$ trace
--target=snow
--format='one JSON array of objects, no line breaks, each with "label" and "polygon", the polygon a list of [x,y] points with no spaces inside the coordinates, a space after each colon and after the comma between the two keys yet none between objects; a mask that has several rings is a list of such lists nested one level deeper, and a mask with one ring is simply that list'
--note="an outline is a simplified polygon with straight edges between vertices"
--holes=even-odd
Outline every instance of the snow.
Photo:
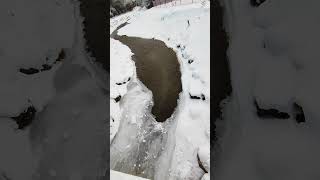
[{"label": "snow", "polygon": [[111,170],[110,173],[110,179],[125,180],[147,180],[147,179],[135,176],[132,176],[128,174],[123,173],[116,171]]},{"label": "snow", "polygon": [[[273,107],[279,108],[288,107],[289,103],[292,103],[294,99],[295,79],[295,75],[294,68],[287,58],[270,56],[263,56],[257,65],[257,72],[255,76],[256,77],[253,95],[256,97],[258,103],[262,105],[261,107],[265,109],[269,109]],[[270,69],[272,69],[272,73],[270,75]],[[281,76],[278,75],[281,74]]]},{"label": "snow", "polygon": [[32,75],[26,75],[18,72],[18,68],[40,68],[42,64],[51,63],[56,59],[61,48],[71,47],[72,41],[72,34],[74,31],[74,23],[73,8],[72,4],[66,1],[60,1],[61,7],[57,5],[52,1],[36,1],[32,2],[26,1],[11,0],[1,2],[0,11],[0,18],[3,23],[0,38],[2,43],[0,46],[0,56],[1,60],[0,71],[0,81],[1,85],[0,96],[1,105],[0,106],[1,150],[0,155],[1,163],[0,165],[1,173],[13,180],[22,180],[31,179],[35,165],[31,145],[28,137],[29,131],[23,132],[15,130],[17,126],[9,117],[17,116],[29,106],[32,105],[40,112],[45,107],[55,94],[55,91],[52,83],[55,71],[59,68],[60,64],[55,65],[51,70]]},{"label": "snow", "polygon": [[[316,169],[319,159],[318,151],[320,144],[316,140],[319,136],[319,84],[317,80],[319,64],[318,60],[319,54],[317,48],[319,40],[319,24],[314,20],[319,18],[319,11],[316,11],[319,1],[312,1],[305,3],[298,0],[266,1],[256,8],[250,7],[250,3],[226,0],[222,2],[227,9],[225,22],[230,40],[228,55],[230,62],[233,93],[224,109],[224,128],[222,135],[219,139],[219,157],[214,157],[217,162],[215,169],[215,179],[219,180],[234,179],[279,179],[285,180],[294,179],[313,179],[319,177],[319,173]],[[260,105],[265,108],[275,108],[289,113],[291,117],[284,121],[275,118],[269,119],[259,118],[253,105],[253,99],[257,99]],[[305,123],[297,123],[292,113],[293,102],[297,102],[302,107],[306,119]]]},{"label": "snow", "polygon": [[[31,2],[24,0],[6,0],[1,2],[0,9],[0,18],[3,23],[0,39],[2,43],[0,47],[0,81],[1,85],[0,96],[1,105],[0,110],[0,142],[1,146],[0,155],[0,179],[7,177],[13,180],[52,179],[51,176],[81,179],[89,174],[94,176],[98,176],[105,172],[107,162],[105,153],[107,147],[106,140],[107,136],[106,129],[108,102],[99,82],[100,73],[95,66],[89,63],[89,58],[83,50],[83,35],[79,28],[81,19],[77,10],[78,4],[72,1],[62,0],[36,0]],[[32,105],[36,108],[37,114],[31,125],[23,130],[17,129],[17,125],[10,117],[16,116]],[[19,72],[19,68],[33,68],[40,69],[43,64],[53,64],[52,69],[34,74],[28,75]],[[67,58],[54,64],[62,48],[66,51]]]},{"label": "snow", "polygon": [[37,1],[33,3],[26,1],[12,0],[14,1],[2,1],[0,9],[0,20],[5,23],[2,26],[2,32],[0,36],[1,43],[0,50],[1,63],[0,70],[1,74],[0,83],[3,85],[0,94],[1,103],[6,106],[0,108],[0,114],[3,116],[10,116],[15,115],[27,106],[27,99],[31,100],[37,108],[42,109],[43,106],[53,93],[48,84],[52,80],[52,75],[57,67],[49,72],[44,72],[41,76],[37,75],[27,77],[21,73],[17,73],[19,68],[31,68],[29,67],[39,68],[42,64],[46,63],[46,56],[49,62],[56,58],[61,48],[71,47],[72,43],[72,34],[74,31],[74,17],[70,14],[74,13],[72,4],[66,1],[56,1],[59,5],[52,1]]},{"label": "snow", "polygon": [[210,145],[208,144],[204,144],[206,145],[201,146],[198,151],[199,158],[202,163],[203,166],[206,170],[208,173],[210,170]]},{"label": "snow", "polygon": [[[115,84],[117,83],[121,83],[125,82],[131,77],[134,75],[134,65],[133,61],[130,60],[132,55],[131,51],[128,47],[123,45],[118,41],[111,39],[110,42],[110,49],[111,53],[110,58],[112,59],[110,63],[110,66],[114,68],[111,69],[110,78],[110,86],[111,92],[110,97],[116,98],[114,97],[118,96],[118,94],[122,95],[126,93],[125,92],[124,86]],[[115,90],[120,92],[115,94]]]},{"label": "snow", "polygon": [[[173,149],[164,151],[169,155],[172,150],[172,161],[170,161],[170,173],[168,179],[200,179],[204,173],[199,167],[197,159],[198,147],[209,146],[210,133],[210,40],[210,11],[209,2],[205,3],[197,3],[185,5],[168,7],[155,7],[149,10],[141,9],[137,9],[121,16],[110,19],[110,23],[111,31],[124,22],[130,23],[119,30],[117,34],[145,38],[149,39],[154,38],[162,41],[176,52],[179,61],[182,74],[181,78],[183,91],[179,99],[178,108],[173,117],[176,124],[170,127],[174,128],[172,139],[169,138],[167,145]],[[206,99],[204,101],[200,100],[194,100],[189,98],[189,93],[198,96],[204,95]],[[125,104],[130,101],[130,99],[124,102],[120,102]],[[120,112],[124,113],[120,105]],[[209,156],[202,156],[205,160]],[[187,63],[192,59],[193,63]],[[188,20],[190,24],[188,27]],[[135,116],[133,114],[128,116]]]},{"label": "snow", "polygon": [[[16,125],[14,122],[7,118],[0,118],[0,145],[1,143],[0,157],[1,161],[0,162],[1,174],[5,173],[9,177],[15,180],[20,180],[27,179],[31,178],[33,168],[35,167],[35,163],[32,158],[32,150],[30,145],[28,142],[28,136],[23,132],[16,132],[14,129]],[[10,139],[10,141],[7,140]]]},{"label": "snow", "polygon": [[120,107],[119,103],[116,103],[114,99],[115,98],[120,95],[122,97],[127,91],[127,83],[120,85],[115,84],[120,83],[127,82],[129,78],[133,79],[132,78],[135,74],[135,70],[133,61],[131,59],[132,54],[130,49],[126,46],[122,45],[120,42],[110,38],[110,66],[111,67],[110,72],[110,108],[110,143],[118,130],[120,123]]},{"label": "snow", "polygon": [[200,179],[203,180],[210,180],[210,174],[206,174]]}]

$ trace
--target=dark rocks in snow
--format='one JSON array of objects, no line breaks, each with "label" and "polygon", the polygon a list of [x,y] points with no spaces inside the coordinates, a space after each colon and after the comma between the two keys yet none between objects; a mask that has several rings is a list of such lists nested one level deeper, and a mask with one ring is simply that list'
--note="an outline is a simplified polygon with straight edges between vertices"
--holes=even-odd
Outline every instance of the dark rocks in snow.
[{"label": "dark rocks in snow", "polygon": [[25,68],[20,68],[19,71],[20,72],[24,74],[30,75],[35,74],[39,72],[39,70],[34,68],[27,68],[29,69]]},{"label": "dark rocks in snow", "polygon": [[[52,69],[52,65],[46,63],[44,64],[43,64],[41,69],[33,68],[34,67],[28,68],[20,68],[19,71],[21,73],[28,75],[36,74],[37,73],[50,70]],[[64,59],[65,59],[66,55],[64,50],[62,49],[59,53],[59,54],[56,60],[53,64],[57,64],[55,63],[60,62]],[[48,57],[46,57],[46,61],[48,61]]]},{"label": "dark rocks in snow", "polygon": [[190,98],[193,99],[200,99],[202,98],[198,96],[194,96],[189,93]]},{"label": "dark rocks in snow", "polygon": [[204,101],[205,99],[205,95],[203,94],[199,95],[201,96],[191,95],[189,92],[189,95],[191,99],[195,99],[200,100],[200,99]]},{"label": "dark rocks in snow", "polygon": [[[255,101],[254,103],[257,110],[257,115],[261,118],[267,119],[270,118],[285,119],[289,119],[290,117],[289,113],[285,112],[282,112],[278,110],[273,108],[269,109],[264,109],[260,108],[257,102]],[[305,117],[303,109],[299,104],[295,103],[293,103],[293,115],[297,123],[301,123],[305,122]]]},{"label": "dark rocks in snow", "polygon": [[46,71],[51,69],[53,67],[47,64],[43,64],[42,67],[41,71]]},{"label": "dark rocks in snow", "polygon": [[[179,49],[182,51],[185,49],[185,45],[178,44],[177,47]],[[183,57],[185,54],[182,54]]]},{"label": "dark rocks in snow", "polygon": [[127,81],[122,82],[118,83],[115,84],[117,85],[121,85],[125,84],[131,80],[131,77],[129,77]]},{"label": "dark rocks in snow", "polygon": [[303,108],[299,105],[296,103],[294,103],[293,106],[294,110],[293,108],[294,111],[295,119],[297,123],[301,123],[305,122],[305,118]]},{"label": "dark rocks in snow", "polygon": [[36,113],[36,109],[32,106],[29,106],[25,111],[19,114],[19,116],[14,117],[10,117],[17,123],[18,127],[18,129],[24,130],[23,129],[31,124],[34,118]]},{"label": "dark rocks in snow", "polygon": [[205,98],[205,95],[203,94],[201,94],[201,98],[204,102]]},{"label": "dark rocks in snow", "polygon": [[63,50],[65,49],[62,49],[59,54],[57,60],[56,58],[56,62],[60,62],[65,59],[66,55],[65,51]]},{"label": "dark rocks in snow", "polygon": [[260,5],[266,1],[267,0],[250,0],[250,2],[251,6],[256,7],[260,6]]},{"label": "dark rocks in snow", "polygon": [[257,111],[256,112],[258,116],[259,117],[265,119],[277,118],[278,119],[289,119],[290,117],[290,115],[288,113],[279,111],[279,110],[273,108],[269,109],[264,109],[260,108],[256,100],[255,99],[254,104],[255,106]]},{"label": "dark rocks in snow", "polygon": [[27,68],[29,69],[25,68],[20,68],[19,71],[20,72],[27,75],[30,75],[38,73],[41,71],[41,72],[50,70],[52,67],[52,66],[47,64],[43,64],[41,69],[40,70],[35,68]]},{"label": "dark rocks in snow", "polygon": [[188,62],[188,64],[191,64],[195,61],[193,59],[189,59]]},{"label": "dark rocks in snow", "polygon": [[116,103],[120,101],[121,99],[121,95],[118,96],[114,99]]}]

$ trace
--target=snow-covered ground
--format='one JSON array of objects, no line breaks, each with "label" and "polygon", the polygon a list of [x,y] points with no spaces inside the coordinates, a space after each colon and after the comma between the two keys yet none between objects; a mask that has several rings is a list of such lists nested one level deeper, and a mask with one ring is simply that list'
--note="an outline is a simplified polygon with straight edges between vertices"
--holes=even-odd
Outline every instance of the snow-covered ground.
[{"label": "snow-covered ground", "polygon": [[110,173],[110,179],[123,180],[147,180],[147,179],[135,176],[133,176],[123,173],[116,171],[111,170]]},{"label": "snow-covered ground", "polygon": [[[182,75],[181,79],[183,88],[175,114],[173,117],[175,124],[172,131],[166,146],[172,148],[171,155],[163,159],[170,162],[170,167],[169,172],[162,172],[169,175],[168,179],[199,179],[204,175],[204,171],[199,168],[197,156],[199,150],[200,158],[209,173],[210,171],[210,165],[209,161],[210,157],[210,73],[210,6],[209,1],[204,2],[178,6],[166,7],[155,7],[149,10],[141,9],[136,9],[133,11],[114,18],[110,19],[110,26],[111,32],[124,22],[130,23],[119,30],[118,34],[146,38],[154,38],[162,41],[176,52],[180,65]],[[127,47],[110,38],[111,54],[111,83],[125,80],[129,78],[136,79],[135,72],[135,67],[130,58],[131,52]],[[131,99],[126,99],[126,101],[121,101],[114,106],[111,111],[111,124],[112,132],[109,138],[112,140],[116,133],[121,120],[121,115],[123,111],[122,107],[127,107]],[[129,82],[121,86],[111,84],[110,101],[114,104],[114,98],[118,93],[125,97],[133,88],[128,88]],[[190,99],[189,93],[194,96],[204,97],[204,100],[200,100]],[[127,116],[135,116],[139,112],[133,111],[132,114],[126,112]],[[124,70],[117,68],[125,68],[127,73],[122,73]],[[165,152],[170,154],[169,150]]]},{"label": "snow-covered ground", "polygon": [[[0,179],[22,180],[49,179],[85,179],[91,176],[96,177],[105,172],[106,160],[107,134],[105,130],[107,126],[107,97],[101,89],[104,88],[97,77],[101,71],[97,71],[97,67],[90,63],[88,55],[84,52],[83,37],[80,26],[81,20],[78,10],[78,4],[72,1],[62,0],[53,1],[49,0],[37,0],[33,1],[17,0],[5,0],[0,2],[0,18],[2,23],[0,53],[0,99],[1,103],[0,108]],[[37,112],[32,124],[24,129],[17,129],[17,125],[10,117],[17,116],[30,106],[34,106]],[[43,65],[52,66],[50,70],[42,70],[34,74],[26,74],[19,72],[19,69],[42,69]],[[63,48],[67,56],[56,61]]]},{"label": "snow-covered ground", "polygon": [[[226,17],[225,22],[230,40],[229,52],[233,93],[224,110],[225,114],[224,132],[220,140],[220,157],[215,158],[219,163],[215,166],[216,180],[251,179],[279,179],[283,180],[302,179],[318,179],[320,175],[317,169],[320,157],[319,152],[320,144],[318,140],[319,136],[319,84],[318,80],[319,74],[319,54],[318,49],[320,24],[316,21],[320,16],[318,9],[319,1],[314,0],[306,2],[297,0],[265,1],[258,7],[250,6],[250,3],[231,0],[224,0],[223,3],[226,10]],[[266,118],[258,117],[254,105],[255,98],[260,107],[265,109],[274,108],[291,115],[288,119]],[[305,122],[299,123],[295,115],[294,102],[302,107]]]}]

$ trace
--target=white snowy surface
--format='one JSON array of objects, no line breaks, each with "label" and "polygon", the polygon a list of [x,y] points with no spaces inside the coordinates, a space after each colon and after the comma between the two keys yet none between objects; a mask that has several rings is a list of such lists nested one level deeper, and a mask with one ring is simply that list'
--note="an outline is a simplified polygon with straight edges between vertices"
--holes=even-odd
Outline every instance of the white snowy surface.
[{"label": "white snowy surface", "polygon": [[[217,163],[214,178],[218,180],[247,179],[279,179],[283,180],[304,179],[317,179],[320,175],[317,169],[319,161],[319,150],[320,144],[317,140],[319,136],[319,86],[319,53],[318,49],[320,24],[316,21],[320,16],[318,9],[319,1],[313,0],[307,3],[297,0],[266,1],[256,8],[250,7],[250,3],[231,0],[225,0],[226,14],[225,24],[230,38],[230,44],[228,54],[230,61],[233,94],[225,110],[225,117],[224,134],[220,140],[221,146],[219,151],[220,157],[216,157]],[[285,120],[277,119],[262,119],[256,116],[253,99],[257,98],[262,107],[279,109],[289,113],[291,117]],[[306,122],[302,123],[297,123],[291,111],[293,102],[297,102],[303,109]]]},{"label": "white snowy surface", "polygon": [[41,109],[45,103],[52,95],[52,89],[49,85],[56,67],[39,75],[27,76],[18,72],[18,68],[41,68],[41,65],[49,62],[53,62],[57,57],[61,49],[71,47],[72,43],[74,28],[75,27],[73,14],[74,10],[72,4],[67,1],[47,1],[37,0],[31,3],[27,1],[16,0],[6,1],[1,2],[0,11],[0,19],[3,23],[0,38],[2,45],[0,45],[0,55],[1,61],[0,70],[1,74],[0,79],[2,86],[0,93],[0,99],[1,103],[0,112],[1,116],[15,115],[27,106],[28,98],[37,108]]},{"label": "white snowy surface", "polygon": [[[19,0],[5,0],[0,2],[0,19],[3,23],[0,38],[1,42],[0,49],[0,82],[1,86],[0,95],[0,145],[0,179],[8,178],[12,180],[59,179],[75,179],[79,180],[87,176],[97,176],[102,174],[106,165],[105,155],[107,134],[105,130],[107,126],[107,97],[102,92],[92,71],[92,67],[84,63],[89,61],[83,49],[82,34],[78,32],[80,23],[77,8],[73,1],[61,0],[37,0],[33,1]],[[17,116],[32,104],[36,108],[37,112],[33,125],[19,131],[16,124],[10,117]],[[31,75],[26,75],[19,72],[19,68],[33,68],[40,69],[42,65],[46,63],[51,64],[56,60],[61,49],[66,49],[67,58],[55,64],[50,70]]]},{"label": "white snowy surface", "polygon": [[[183,90],[179,100],[178,107],[174,121],[178,122],[175,130],[174,139],[175,145],[171,162],[169,179],[200,179],[204,173],[199,167],[197,159],[198,148],[204,146],[209,146],[210,132],[210,36],[210,13],[209,2],[205,3],[197,3],[185,5],[168,7],[155,7],[149,10],[137,9],[129,13],[110,19],[110,26],[114,29],[122,23],[127,21],[129,24],[118,31],[118,35],[123,35],[147,38],[154,38],[164,41],[167,46],[172,48],[177,54],[181,69],[182,75],[181,79]],[[205,95],[206,101],[196,100],[189,99],[189,93],[198,96]],[[188,62],[191,58],[194,62],[190,64]],[[205,157],[210,159],[208,155],[200,157]],[[176,47],[180,44],[180,48]],[[209,161],[206,158],[205,162]],[[188,20],[190,24],[188,27]]]},{"label": "white snowy surface", "polygon": [[18,72],[19,68],[35,68],[40,69],[42,64],[51,63],[57,58],[59,52],[63,48],[71,47],[75,25],[74,23],[73,8],[72,4],[67,1],[49,1],[37,0],[32,2],[17,0],[5,0],[0,2],[0,19],[3,23],[0,38],[1,43],[0,48],[0,82],[1,86],[0,95],[0,117],[1,138],[0,141],[1,146],[0,159],[0,173],[13,180],[29,180],[34,172],[35,164],[33,157],[31,145],[28,136],[28,131],[25,132],[16,130],[17,126],[9,117],[17,116],[29,106],[32,105],[39,111],[43,109],[53,97],[55,93],[53,82],[54,73],[60,65],[59,63],[50,70],[32,75],[26,75]]},{"label": "white snowy surface", "polygon": [[[118,103],[114,100],[117,96],[121,96],[125,95],[127,91],[128,79],[133,79],[135,72],[135,68],[134,63],[131,59],[132,54],[130,49],[126,46],[115,40],[110,38],[110,53],[111,51],[110,58],[110,114],[110,143],[117,132],[120,122],[120,114],[121,114],[120,110],[119,101]],[[125,82],[127,83],[120,85],[115,84],[117,83],[123,83]]]}]

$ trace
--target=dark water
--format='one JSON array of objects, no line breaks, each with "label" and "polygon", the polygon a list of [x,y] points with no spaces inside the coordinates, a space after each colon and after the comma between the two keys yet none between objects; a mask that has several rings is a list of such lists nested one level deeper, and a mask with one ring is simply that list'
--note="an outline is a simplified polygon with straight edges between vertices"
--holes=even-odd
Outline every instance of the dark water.
[{"label": "dark water", "polygon": [[129,47],[134,54],[132,57],[135,63],[137,71],[137,75],[139,79],[148,89],[152,91],[153,95],[154,105],[152,109],[152,113],[156,118],[157,122],[163,122],[172,115],[177,105],[177,101],[179,97],[179,94],[182,90],[180,66],[176,54],[172,49],[167,47],[164,42],[160,41],[160,40],[140,38],[136,37],[120,36],[117,35],[117,30],[127,24],[123,24],[117,28],[111,35],[114,39],[118,40]]}]

